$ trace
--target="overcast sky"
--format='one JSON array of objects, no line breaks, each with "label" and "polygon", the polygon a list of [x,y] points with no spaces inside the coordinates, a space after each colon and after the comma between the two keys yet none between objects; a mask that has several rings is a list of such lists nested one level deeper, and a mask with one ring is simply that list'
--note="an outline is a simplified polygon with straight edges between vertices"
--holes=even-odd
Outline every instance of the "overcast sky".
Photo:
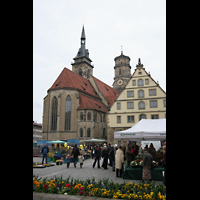
[{"label": "overcast sky", "polygon": [[71,70],[72,68],[71,63],[76,55],[80,46],[80,40],[83,23],[84,20],[84,25],[86,37],[86,47],[89,51],[89,56],[94,66],[93,75],[110,86],[112,87],[114,75],[114,57],[121,55],[121,44],[123,47],[123,53],[131,59],[130,63],[131,67],[131,75],[134,71],[139,57],[147,72],[150,72],[155,81],[159,81],[160,86],[166,91],[166,0],[72,0],[33,0],[33,120],[42,123],[43,107],[43,98],[47,95],[47,91],[52,85],[63,69],[65,67]]}]

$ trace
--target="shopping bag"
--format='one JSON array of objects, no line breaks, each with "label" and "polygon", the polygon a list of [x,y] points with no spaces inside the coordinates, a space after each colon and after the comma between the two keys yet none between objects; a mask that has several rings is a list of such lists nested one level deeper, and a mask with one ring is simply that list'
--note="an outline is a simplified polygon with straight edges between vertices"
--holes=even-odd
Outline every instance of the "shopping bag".
[{"label": "shopping bag", "polygon": [[103,164],[104,158],[102,158],[100,164],[101,167]]}]

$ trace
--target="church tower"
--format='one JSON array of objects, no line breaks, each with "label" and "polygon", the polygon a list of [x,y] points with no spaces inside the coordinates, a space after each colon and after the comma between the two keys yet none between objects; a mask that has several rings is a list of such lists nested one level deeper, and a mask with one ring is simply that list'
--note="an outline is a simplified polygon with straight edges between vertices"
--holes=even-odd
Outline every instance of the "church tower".
[{"label": "church tower", "polygon": [[72,71],[84,77],[85,78],[89,78],[91,74],[92,76],[93,74],[93,70],[94,66],[92,65],[91,64],[92,60],[89,57],[89,52],[85,45],[86,45],[86,39],[84,27],[83,25],[82,31],[81,38],[80,37],[81,47],[79,49],[77,54],[76,57],[73,58],[74,62],[73,64],[72,62]]},{"label": "church tower", "polygon": [[113,88],[120,92],[125,88],[128,82],[131,77],[131,73],[130,58],[127,56],[123,55],[123,51],[121,51],[121,55],[117,57],[114,59],[115,63],[114,69],[115,71],[115,75],[114,79]]}]

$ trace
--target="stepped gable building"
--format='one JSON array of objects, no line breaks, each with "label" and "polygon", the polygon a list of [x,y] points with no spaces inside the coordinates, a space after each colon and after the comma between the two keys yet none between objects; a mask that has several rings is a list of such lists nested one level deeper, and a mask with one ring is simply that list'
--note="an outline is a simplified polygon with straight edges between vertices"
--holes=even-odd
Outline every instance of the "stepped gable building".
[{"label": "stepped gable building", "polygon": [[44,98],[43,111],[43,128],[42,126],[43,139],[49,140],[88,139],[90,138],[107,139],[107,113],[110,108],[120,93],[92,75],[94,67],[91,63],[92,61],[89,57],[89,52],[86,48],[86,39],[84,27],[83,26],[81,37],[81,47],[80,47],[72,65],[72,71],[66,68],[64,68],[51,87],[47,90],[47,94]]},{"label": "stepped gable building", "polygon": [[[125,87],[112,105],[109,112],[107,114],[107,136],[109,141],[114,142],[114,132],[117,131],[125,130],[132,127],[134,125],[141,119],[159,119],[166,118],[166,94],[164,90],[160,87],[159,83],[154,80],[149,73],[147,73],[141,62],[140,57],[139,59],[135,71],[129,80]],[[120,143],[123,141],[117,141]]]}]

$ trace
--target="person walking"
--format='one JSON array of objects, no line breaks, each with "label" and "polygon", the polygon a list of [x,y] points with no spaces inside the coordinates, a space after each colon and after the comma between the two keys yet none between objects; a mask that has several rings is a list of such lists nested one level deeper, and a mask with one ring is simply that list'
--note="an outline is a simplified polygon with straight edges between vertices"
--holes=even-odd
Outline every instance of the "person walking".
[{"label": "person walking", "polygon": [[84,157],[81,151],[81,154],[78,156],[80,164],[80,168],[82,168],[84,159]]},{"label": "person walking", "polygon": [[143,168],[142,181],[145,182],[143,181],[147,180],[149,184],[149,182],[151,178],[151,174],[150,170],[152,161],[152,157],[150,153],[148,152],[148,148],[145,147],[144,149],[143,164]]},{"label": "person walking", "polygon": [[91,154],[93,160],[95,148],[92,146],[91,149]]},{"label": "person walking", "polygon": [[108,158],[108,153],[107,146],[104,146],[104,148],[102,152],[103,163],[102,168],[103,166],[104,170],[109,168],[107,168]]},{"label": "person walking", "polygon": [[68,168],[69,168],[71,160],[71,157],[68,155],[66,159],[67,167]]},{"label": "person walking", "polygon": [[77,149],[77,144],[75,144],[74,149],[73,147],[72,153],[74,161],[74,166],[76,169],[76,165],[78,161],[78,157],[80,154],[78,147]]},{"label": "person walking", "polygon": [[47,145],[46,146],[46,142],[43,148],[42,147],[42,152],[43,156],[42,163],[43,165],[44,159],[45,157],[46,163],[47,165],[47,155],[49,151],[49,149]]},{"label": "person walking", "polygon": [[[123,172],[123,166],[122,168],[124,161],[124,155],[121,144],[116,152],[115,159],[116,174],[116,177],[121,177]],[[118,176],[119,171],[120,171],[120,175]]]},{"label": "person walking", "polygon": [[98,168],[100,168],[99,160],[101,155],[100,149],[99,146],[97,146],[94,151],[94,159],[95,159],[93,164],[93,168],[94,168],[97,161],[98,161]]}]

